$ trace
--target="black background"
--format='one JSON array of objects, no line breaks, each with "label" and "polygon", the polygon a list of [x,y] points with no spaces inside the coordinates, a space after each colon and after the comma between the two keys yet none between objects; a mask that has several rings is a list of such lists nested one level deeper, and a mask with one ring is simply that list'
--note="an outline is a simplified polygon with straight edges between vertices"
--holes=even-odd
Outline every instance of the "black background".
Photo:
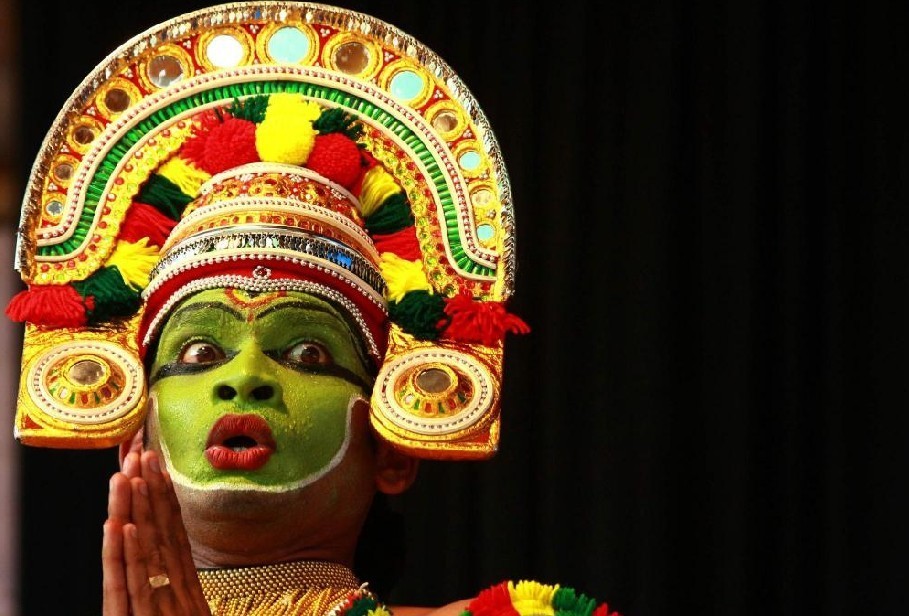
[{"label": "black background", "polygon": [[[513,186],[519,268],[512,309],[534,328],[529,336],[510,338],[506,347],[501,452],[487,463],[425,463],[415,488],[392,505],[404,514],[407,571],[388,598],[428,606],[464,597],[503,579],[529,578],[574,587],[631,616],[667,614],[906,614],[907,508],[902,503],[907,465],[907,201],[907,25],[902,3],[790,2],[553,2],[541,4],[413,1],[344,3],[392,23],[428,45],[455,69],[483,107],[503,150]],[[23,448],[22,598],[25,614],[100,614],[100,542],[108,476],[115,467],[115,451],[70,452]],[[22,7],[22,178],[61,105],[86,74],[115,47],[153,24],[204,4],[163,0],[143,3],[25,3]]]}]

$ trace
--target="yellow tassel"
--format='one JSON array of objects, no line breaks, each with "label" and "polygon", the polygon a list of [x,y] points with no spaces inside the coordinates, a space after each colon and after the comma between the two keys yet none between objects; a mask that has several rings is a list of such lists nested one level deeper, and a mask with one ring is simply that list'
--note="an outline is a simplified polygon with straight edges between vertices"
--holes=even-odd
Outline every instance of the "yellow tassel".
[{"label": "yellow tassel", "polygon": [[380,271],[387,285],[387,300],[395,302],[400,301],[407,292],[417,290],[433,291],[432,287],[427,279],[420,261],[407,261],[390,252],[381,253]]},{"label": "yellow tassel", "polygon": [[281,93],[270,96],[264,119],[256,128],[256,147],[262,161],[301,165],[305,163],[313,148],[316,132],[311,123],[321,115],[321,108],[315,103],[303,99],[300,95]]},{"label": "yellow tassel", "polygon": [[365,218],[370,216],[390,196],[399,193],[401,189],[390,174],[382,167],[377,165],[368,171],[364,176],[360,197],[360,213]]},{"label": "yellow tassel", "polygon": [[560,586],[545,585],[535,581],[523,580],[516,584],[512,581],[508,581],[508,589],[512,604],[521,616],[554,616],[554,610],[552,604],[554,595]]},{"label": "yellow tassel", "polygon": [[142,238],[137,242],[131,243],[120,240],[116,244],[114,252],[106,262],[106,266],[116,266],[126,283],[138,290],[144,289],[148,284],[151,271],[158,261],[159,247],[148,245],[148,238]]},{"label": "yellow tassel", "polygon": [[197,195],[202,184],[210,179],[211,175],[203,170],[197,168],[188,161],[175,155],[158,169],[158,174],[163,176],[179,187],[182,192],[189,196]]}]

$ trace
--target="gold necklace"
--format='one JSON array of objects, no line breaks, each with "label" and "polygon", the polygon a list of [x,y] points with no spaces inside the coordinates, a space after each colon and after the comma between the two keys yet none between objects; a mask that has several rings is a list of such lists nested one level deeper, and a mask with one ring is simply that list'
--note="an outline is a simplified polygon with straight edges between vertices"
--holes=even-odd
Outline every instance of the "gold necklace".
[{"label": "gold necklace", "polygon": [[286,616],[306,614],[324,614],[329,612],[362,585],[350,569],[341,565],[324,561],[299,561],[254,567],[215,569],[203,569],[198,572],[203,591],[214,616]]}]

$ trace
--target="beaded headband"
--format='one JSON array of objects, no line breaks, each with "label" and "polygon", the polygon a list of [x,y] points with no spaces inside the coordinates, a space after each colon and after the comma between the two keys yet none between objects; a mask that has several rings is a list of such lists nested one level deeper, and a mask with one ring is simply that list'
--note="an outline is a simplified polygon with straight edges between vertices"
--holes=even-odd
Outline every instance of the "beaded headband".
[{"label": "beaded headband", "polygon": [[12,299],[6,314],[26,324],[15,431],[21,443],[47,447],[88,448],[112,446],[129,438],[144,421],[147,388],[142,359],[174,305],[198,290],[225,287],[255,292],[299,290],[318,295],[339,306],[358,330],[379,371],[371,400],[370,421],[381,438],[418,457],[459,459],[488,458],[497,448],[503,344],[507,332],[526,333],[527,325],[504,309],[514,284],[514,224],[508,178],[495,137],[469,90],[443,61],[414,38],[373,17],[321,4],[269,1],[220,5],[189,13],[145,31],[110,54],[75,90],[52,126],[35,161],[23,205],[15,266],[28,288]]}]

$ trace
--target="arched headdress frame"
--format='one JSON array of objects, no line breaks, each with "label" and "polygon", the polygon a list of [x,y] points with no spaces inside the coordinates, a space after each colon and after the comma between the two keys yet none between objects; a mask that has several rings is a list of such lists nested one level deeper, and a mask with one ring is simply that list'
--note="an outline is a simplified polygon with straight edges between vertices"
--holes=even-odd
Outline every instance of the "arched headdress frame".
[{"label": "arched headdress frame", "polygon": [[[453,70],[430,49],[390,24],[361,13],[304,1],[225,4],[189,13],[147,30],[114,51],[89,74],[61,109],[36,158],[23,202],[15,266],[29,288],[14,299],[6,313],[26,323],[15,433],[24,444],[53,447],[108,447],[129,437],[143,421],[147,387],[141,356],[170,307],[189,292],[218,285],[258,291],[296,289],[319,293],[344,306],[359,325],[379,368],[370,418],[380,437],[417,456],[439,458],[484,458],[496,451],[499,431],[499,402],[504,334],[527,327],[503,308],[514,287],[515,237],[510,185],[499,146],[478,103]],[[361,167],[349,178],[309,150],[297,160],[275,150],[269,139],[283,142],[278,118],[298,120],[301,113],[316,140],[334,132],[350,135],[362,153]],[[252,156],[213,170],[203,159],[214,149],[186,145],[226,117],[240,127],[230,138],[252,134]]]}]

